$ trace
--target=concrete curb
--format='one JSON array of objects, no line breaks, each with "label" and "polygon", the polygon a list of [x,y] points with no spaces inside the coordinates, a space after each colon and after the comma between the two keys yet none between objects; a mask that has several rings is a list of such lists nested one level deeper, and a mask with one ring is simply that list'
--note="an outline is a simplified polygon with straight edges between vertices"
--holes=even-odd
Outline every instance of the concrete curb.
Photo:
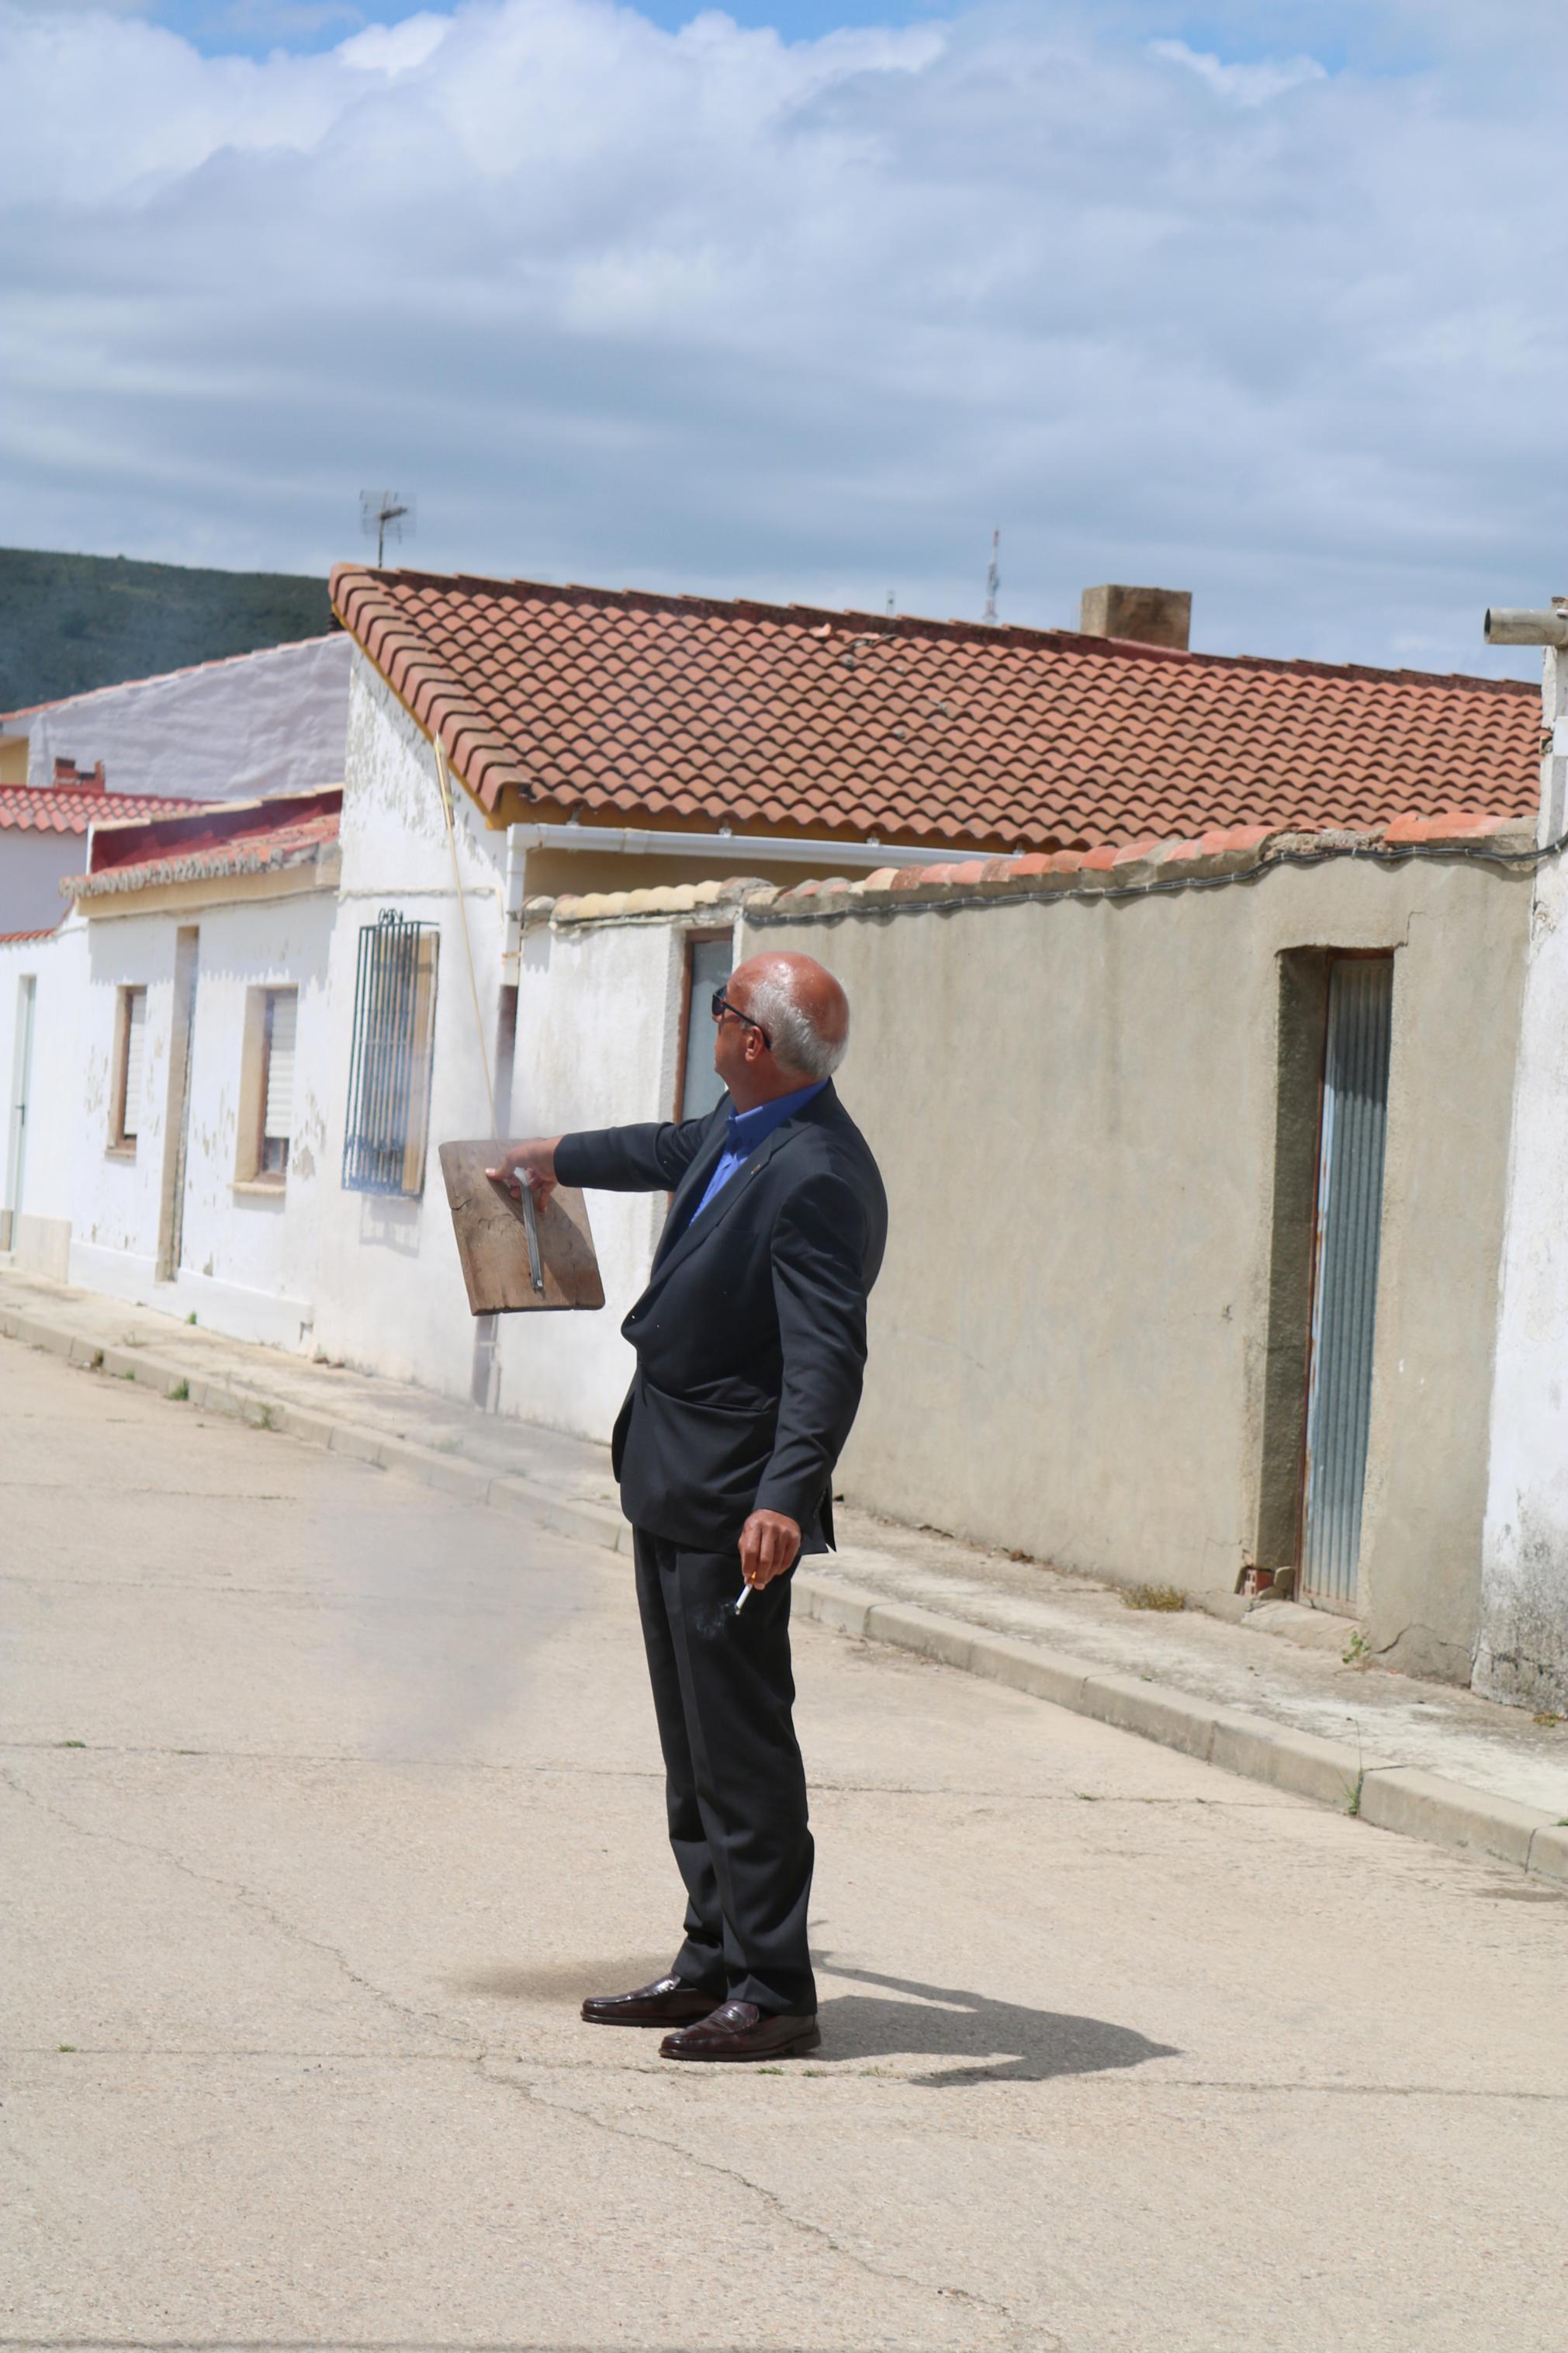
[{"label": "concrete curb", "polygon": [[1241,1775],[1357,1816],[1378,1828],[1499,1860],[1568,1887],[1568,1831],[1551,1815],[1420,1770],[1394,1767],[1363,1768],[1357,1750],[1140,1677],[1099,1670],[1088,1663],[801,1569],[795,1577],[795,1607],[817,1622],[867,1641],[883,1642],[988,1678]]},{"label": "concrete curb", "polygon": [[110,1377],[134,1381],[164,1397],[178,1397],[205,1411],[236,1419],[414,1479],[456,1498],[514,1511],[552,1532],[623,1553],[630,1550],[631,1530],[619,1514],[588,1502],[570,1498],[512,1473],[503,1473],[358,1424],[330,1412],[284,1403],[245,1383],[213,1377],[194,1363],[183,1365],[163,1346],[97,1345],[66,1326],[52,1324],[37,1314],[0,1307],[0,1334]]},{"label": "concrete curb", "polygon": [[[1364,1769],[1356,1750],[1142,1678],[1101,1670],[1064,1654],[801,1569],[794,1580],[795,1607],[816,1622],[860,1639],[881,1642],[988,1679],[1182,1752],[1231,1772],[1361,1817],[1375,1827],[1500,1861],[1568,1888],[1568,1829],[1553,1817],[1421,1770],[1393,1767]],[[0,1306],[0,1335],[161,1394],[397,1472],[460,1500],[516,1513],[551,1532],[625,1555],[631,1549],[631,1530],[620,1514],[321,1411],[280,1402],[241,1382],[212,1378],[194,1363],[184,1366],[164,1347],[100,1345],[40,1315]]]}]

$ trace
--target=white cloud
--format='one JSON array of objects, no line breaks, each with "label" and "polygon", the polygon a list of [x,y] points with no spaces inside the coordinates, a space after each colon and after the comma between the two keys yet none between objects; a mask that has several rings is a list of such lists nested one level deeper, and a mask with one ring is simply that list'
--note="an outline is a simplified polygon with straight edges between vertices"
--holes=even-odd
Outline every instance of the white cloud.
[{"label": "white cloud", "polygon": [[427,63],[452,26],[448,16],[422,12],[392,26],[371,26],[340,44],[337,54],[343,62],[363,70],[401,74]]},{"label": "white cloud", "polygon": [[1315,58],[1302,55],[1288,59],[1227,63],[1214,54],[1195,51],[1181,40],[1166,39],[1150,43],[1152,53],[1192,71],[1221,99],[1241,106],[1260,106],[1305,83],[1329,79],[1327,69]]},{"label": "white cloud", "polygon": [[1,166],[9,385],[0,469],[8,540],[294,569],[355,552],[359,488],[393,480],[419,492],[420,535],[404,554],[433,565],[842,602],[976,612],[993,523],[1004,526],[1005,617],[1066,621],[1085,582],[1139,577],[1194,588],[1201,643],[1371,660],[1417,645],[1433,662],[1484,669],[1479,610],[1568,587],[1559,552],[1562,229],[1540,199],[1560,144],[1568,73],[1555,51],[1479,49],[1439,9],[1421,69],[1336,69],[1290,96],[1279,64],[1225,66],[1253,79],[1215,86],[1138,0],[1088,15],[1058,0],[794,45],[710,13],[671,35],[610,0],[464,0],[310,56],[209,59],[136,18],[47,14],[0,3],[0,77],[11,100]]}]

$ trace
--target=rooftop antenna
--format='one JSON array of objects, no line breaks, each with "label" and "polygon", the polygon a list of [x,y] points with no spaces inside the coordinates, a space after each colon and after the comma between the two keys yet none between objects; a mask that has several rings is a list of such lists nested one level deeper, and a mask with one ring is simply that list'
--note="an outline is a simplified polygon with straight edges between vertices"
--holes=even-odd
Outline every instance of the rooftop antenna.
[{"label": "rooftop antenna", "polygon": [[986,595],[983,616],[983,623],[994,626],[997,622],[996,596],[1000,586],[999,563],[999,528],[993,533],[991,554],[986,578]]},{"label": "rooftop antenna", "polygon": [[361,527],[366,536],[374,535],[377,543],[376,568],[383,569],[385,541],[389,535],[395,541],[403,540],[405,527],[411,533],[417,524],[415,498],[391,491],[367,490],[361,492]]}]

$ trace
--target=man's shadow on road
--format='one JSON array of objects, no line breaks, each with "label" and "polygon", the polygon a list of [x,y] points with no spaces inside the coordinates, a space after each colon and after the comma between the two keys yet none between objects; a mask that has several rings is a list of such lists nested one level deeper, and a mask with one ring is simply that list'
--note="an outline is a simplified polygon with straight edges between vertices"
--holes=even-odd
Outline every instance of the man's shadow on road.
[{"label": "man's shadow on road", "polygon": [[[942,2069],[904,2080],[935,2088],[955,2088],[992,2082],[1031,2082],[1129,2068],[1160,2057],[1180,2055],[1173,2047],[1156,2043],[1132,2030],[1091,2018],[1052,2012],[825,1960],[824,1976],[887,1989],[914,2000],[889,2000],[857,1994],[829,1998],[819,2004],[825,2043],[816,2063],[862,2061],[886,2055],[984,2058],[984,2063]],[[1016,2054],[998,2061],[998,2052]]]}]

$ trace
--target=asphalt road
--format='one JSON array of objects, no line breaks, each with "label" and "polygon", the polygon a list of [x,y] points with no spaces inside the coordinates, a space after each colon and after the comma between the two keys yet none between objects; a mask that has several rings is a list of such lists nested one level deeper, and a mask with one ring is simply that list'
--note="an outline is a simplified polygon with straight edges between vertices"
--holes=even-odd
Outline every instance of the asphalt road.
[{"label": "asphalt road", "polygon": [[369,2348],[761,2353],[1062,2347],[1073,2353],[1561,2353],[1568,2339],[1561,2226],[1568,2199],[1568,1903],[1518,1876],[1395,1839],[983,1682],[803,1626],[795,1646],[816,1830],[824,2051],[771,2072],[672,2067],[647,2036],[581,2025],[580,1995],[630,1985],[668,1961],[679,1921],[626,1564],[373,1471],[0,1342],[0,1567],[5,1601],[4,2348]]}]

